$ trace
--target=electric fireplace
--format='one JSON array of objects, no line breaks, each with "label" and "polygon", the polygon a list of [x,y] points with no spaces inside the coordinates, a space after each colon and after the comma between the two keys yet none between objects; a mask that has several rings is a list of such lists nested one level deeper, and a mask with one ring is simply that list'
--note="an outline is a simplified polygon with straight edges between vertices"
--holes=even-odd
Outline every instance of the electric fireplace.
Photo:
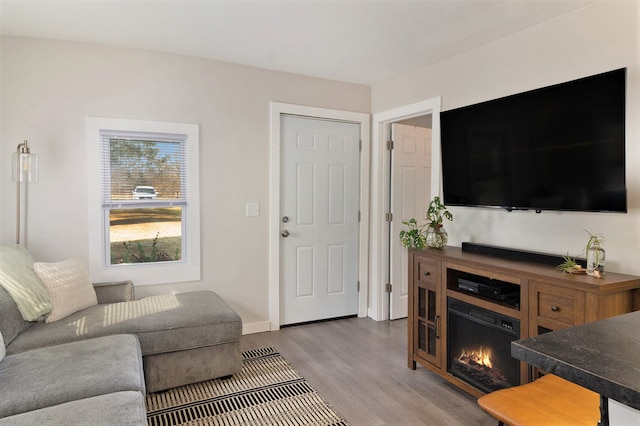
[{"label": "electric fireplace", "polygon": [[520,338],[520,320],[448,297],[447,350],[447,371],[456,377],[485,392],[490,392],[520,384],[520,374],[519,361],[510,356],[510,343]]}]

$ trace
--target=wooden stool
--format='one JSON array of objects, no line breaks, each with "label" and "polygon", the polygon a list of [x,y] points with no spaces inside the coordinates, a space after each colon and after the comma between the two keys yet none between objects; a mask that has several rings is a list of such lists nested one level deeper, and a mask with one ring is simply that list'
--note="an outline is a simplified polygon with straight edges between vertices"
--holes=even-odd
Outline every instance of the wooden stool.
[{"label": "wooden stool", "polygon": [[477,400],[480,407],[498,420],[500,426],[507,425],[513,426],[536,425],[583,425],[596,426],[600,420],[600,398],[598,394],[552,374],[548,374],[530,383],[500,390],[485,395]]}]

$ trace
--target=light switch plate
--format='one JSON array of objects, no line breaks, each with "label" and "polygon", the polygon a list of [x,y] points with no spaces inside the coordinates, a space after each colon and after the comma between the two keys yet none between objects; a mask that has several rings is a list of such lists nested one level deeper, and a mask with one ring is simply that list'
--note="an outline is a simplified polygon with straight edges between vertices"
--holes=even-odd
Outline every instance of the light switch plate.
[{"label": "light switch plate", "polygon": [[249,217],[256,217],[260,215],[260,212],[259,203],[247,203],[246,206],[246,216]]}]

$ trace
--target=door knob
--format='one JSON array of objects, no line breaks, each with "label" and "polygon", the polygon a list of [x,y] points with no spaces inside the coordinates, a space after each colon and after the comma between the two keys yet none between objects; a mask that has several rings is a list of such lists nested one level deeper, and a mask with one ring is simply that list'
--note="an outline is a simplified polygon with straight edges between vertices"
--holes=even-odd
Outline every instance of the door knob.
[{"label": "door knob", "polygon": [[288,231],[289,230],[283,230],[281,233],[282,237],[286,238],[287,237],[290,235]]}]

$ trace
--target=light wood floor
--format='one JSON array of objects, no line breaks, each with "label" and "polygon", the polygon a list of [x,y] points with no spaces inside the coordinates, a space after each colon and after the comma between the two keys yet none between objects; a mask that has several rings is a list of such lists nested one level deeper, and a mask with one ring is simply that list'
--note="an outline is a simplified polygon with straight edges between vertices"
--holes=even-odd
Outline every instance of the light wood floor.
[{"label": "light wood floor", "polygon": [[498,422],[479,408],[475,399],[422,367],[412,370],[407,367],[407,341],[406,320],[376,322],[368,318],[352,318],[284,328],[279,331],[244,335],[241,340],[242,350],[271,346],[277,349],[295,370],[299,372],[352,426],[367,425],[485,425],[496,426]]}]

